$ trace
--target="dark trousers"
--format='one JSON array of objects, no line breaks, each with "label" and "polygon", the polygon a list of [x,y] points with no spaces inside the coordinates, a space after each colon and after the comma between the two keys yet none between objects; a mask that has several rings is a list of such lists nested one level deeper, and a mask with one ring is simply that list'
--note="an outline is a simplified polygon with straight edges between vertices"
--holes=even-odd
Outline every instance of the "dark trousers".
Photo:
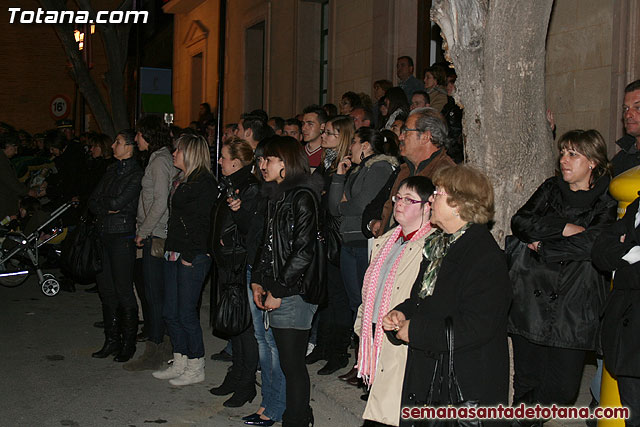
[{"label": "dark trousers", "polygon": [[280,359],[280,364],[286,380],[286,408],[283,415],[283,424],[294,426],[303,426],[308,425],[311,414],[311,409],[309,405],[310,397],[310,380],[305,362],[305,358],[309,334],[309,330],[304,330],[271,328],[277,345]]},{"label": "dark trousers", "polygon": [[343,245],[341,249],[340,258],[340,269],[350,308],[352,312],[352,323],[355,319],[358,308],[362,302],[362,289],[364,277],[368,266],[368,251],[366,246],[359,247]]},{"label": "dark trousers", "polygon": [[207,254],[199,254],[194,257],[191,267],[183,265],[180,259],[172,262],[168,261],[164,263],[165,279],[165,294],[163,312],[163,316],[173,347],[173,352],[187,355],[189,359],[204,357],[204,348],[202,331],[198,314],[198,303],[205,279],[209,271],[211,259]]},{"label": "dark trousers", "polygon": [[353,325],[352,313],[349,306],[349,302],[341,276],[340,268],[328,262],[327,267],[327,278],[328,298],[327,305],[317,311],[318,321],[318,336],[317,345],[323,348],[329,358],[334,357],[346,357]]},{"label": "dark trousers", "polygon": [[124,311],[137,313],[138,308],[136,299],[133,290],[133,282],[135,255],[135,247],[134,236],[128,233],[124,234],[103,234],[101,238],[103,245],[102,272],[98,273],[96,279],[100,297],[102,304],[108,308],[111,312],[116,312],[119,308]]},{"label": "dark trousers", "polygon": [[623,407],[627,407],[630,411],[630,417],[625,422],[625,427],[636,427],[640,426],[640,378],[636,377],[618,376],[617,379],[621,402]]},{"label": "dark trousers", "polygon": [[536,404],[549,405],[554,403],[558,405],[571,405],[575,400],[579,390],[586,355],[586,351],[546,346],[535,344],[518,335],[512,335],[515,374],[514,378],[514,403]]},{"label": "dark trousers", "polygon": [[135,290],[139,300],[142,311],[143,318],[145,321],[145,325],[143,328],[146,334],[147,327],[146,320],[148,317],[148,303],[146,297],[145,285],[144,280],[143,258],[136,258],[134,262],[134,268],[133,279]]},{"label": "dark trousers", "polygon": [[144,291],[147,308],[144,312],[145,328],[150,341],[158,344],[162,343],[165,332],[165,324],[162,316],[164,300],[164,267],[165,259],[151,256],[151,238],[144,240],[142,264],[144,280]]},{"label": "dark trousers", "polygon": [[254,332],[252,325],[247,330],[231,338],[233,351],[232,358],[232,374],[237,382],[236,391],[246,391],[255,390],[255,386],[256,374],[259,356],[258,355],[258,347]]}]

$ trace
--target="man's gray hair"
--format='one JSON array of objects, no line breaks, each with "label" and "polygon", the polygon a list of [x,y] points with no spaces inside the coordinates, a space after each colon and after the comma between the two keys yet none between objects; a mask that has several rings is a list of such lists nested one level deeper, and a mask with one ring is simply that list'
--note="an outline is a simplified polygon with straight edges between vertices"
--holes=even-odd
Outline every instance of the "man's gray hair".
[{"label": "man's gray hair", "polygon": [[412,110],[408,117],[417,116],[416,124],[416,128],[422,133],[429,130],[432,138],[431,143],[437,147],[448,146],[448,127],[442,115],[438,111],[431,107],[423,107]]}]

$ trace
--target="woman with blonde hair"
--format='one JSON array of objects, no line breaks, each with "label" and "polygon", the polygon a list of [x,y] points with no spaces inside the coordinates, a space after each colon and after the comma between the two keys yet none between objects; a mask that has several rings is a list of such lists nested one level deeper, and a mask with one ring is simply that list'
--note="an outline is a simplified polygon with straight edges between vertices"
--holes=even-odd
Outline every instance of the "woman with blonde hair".
[{"label": "woman with blonde hair", "polygon": [[321,375],[329,375],[346,366],[349,358],[348,348],[350,341],[352,322],[347,296],[341,276],[339,259],[340,255],[341,239],[339,230],[340,224],[340,217],[331,215],[328,208],[328,195],[332,179],[337,170],[339,161],[349,154],[351,143],[355,133],[355,126],[352,118],[348,116],[337,116],[327,122],[321,137],[321,145],[323,149],[322,164],[314,171],[314,175],[323,176],[324,184],[321,199],[321,213],[323,217],[324,233],[329,244],[327,269],[328,297],[327,305],[319,311],[317,315],[318,329],[316,345],[312,352],[306,357],[306,363],[311,364],[321,360],[328,360],[327,364],[317,372]]},{"label": "woman with blonde hair", "polygon": [[176,141],[176,150],[173,154],[173,163],[181,171],[173,182],[169,198],[169,215],[167,237],[165,245],[165,293],[163,315],[173,347],[173,363],[168,369],[154,372],[153,376],[160,379],[170,379],[171,385],[186,385],[204,381],[204,347],[201,327],[197,311],[197,305],[205,278],[208,273],[211,262],[208,245],[212,208],[218,193],[216,181],[210,170],[211,166],[209,148],[205,138],[198,135],[184,134]]}]

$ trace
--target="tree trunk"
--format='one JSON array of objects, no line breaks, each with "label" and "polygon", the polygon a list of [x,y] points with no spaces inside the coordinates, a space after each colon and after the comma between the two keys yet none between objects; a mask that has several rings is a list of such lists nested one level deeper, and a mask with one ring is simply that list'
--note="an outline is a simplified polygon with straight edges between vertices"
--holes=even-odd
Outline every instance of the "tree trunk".
[{"label": "tree trunk", "polygon": [[496,211],[492,233],[502,247],[506,235],[510,234],[510,219],[545,179],[553,174],[556,155],[551,131],[546,119],[545,84],[545,42],[553,0],[520,1],[500,0],[434,0],[431,12],[432,19],[441,27],[448,57],[458,73],[456,101],[464,107],[465,156],[467,161],[483,170],[490,177],[495,190]]},{"label": "tree trunk", "polygon": [[[101,24],[97,26],[101,31],[109,68],[105,76],[105,81],[110,102],[108,104],[101,94],[98,86],[91,76],[88,64],[84,61],[73,36],[74,27],[69,24],[52,24],[72,65],[72,74],[74,79],[91,110],[101,131],[111,137],[115,137],[117,131],[128,128],[129,122],[124,89],[125,84],[124,75],[124,69],[126,64],[128,39],[130,25]],[[68,10],[65,0],[39,0],[44,10]],[[81,9],[89,11],[91,17],[95,20],[95,13],[89,0],[76,0]],[[131,0],[123,0],[118,9],[127,11],[131,5]],[[110,105],[110,110],[106,105]]]}]

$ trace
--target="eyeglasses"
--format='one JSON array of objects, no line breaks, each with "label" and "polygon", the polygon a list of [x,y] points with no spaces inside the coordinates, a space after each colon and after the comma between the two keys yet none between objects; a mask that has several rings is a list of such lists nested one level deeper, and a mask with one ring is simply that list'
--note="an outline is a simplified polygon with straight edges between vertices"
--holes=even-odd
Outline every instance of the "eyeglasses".
[{"label": "eyeglasses", "polygon": [[407,128],[406,126],[402,126],[400,130],[401,134],[405,134],[409,132],[423,132],[419,129],[415,128]]},{"label": "eyeglasses", "polygon": [[434,197],[438,196],[439,195],[446,196],[449,194],[442,190],[435,190],[433,193]]},{"label": "eyeglasses", "polygon": [[392,196],[392,202],[395,203],[400,203],[406,206],[410,205],[421,204],[427,203],[427,201],[415,200],[408,197],[402,197],[398,195],[394,196]]},{"label": "eyeglasses", "polygon": [[323,130],[321,133],[324,135],[332,136],[335,137],[339,136],[339,132],[335,132],[333,133],[326,131]]}]

